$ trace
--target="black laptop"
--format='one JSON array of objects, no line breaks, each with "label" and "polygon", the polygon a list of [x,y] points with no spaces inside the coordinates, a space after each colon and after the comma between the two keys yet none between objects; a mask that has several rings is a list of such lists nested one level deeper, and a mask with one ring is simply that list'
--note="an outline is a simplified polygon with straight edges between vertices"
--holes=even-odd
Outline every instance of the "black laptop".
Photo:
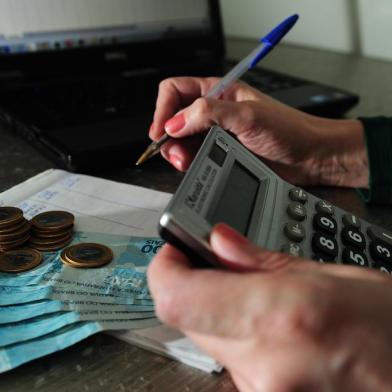
[{"label": "black laptop", "polygon": [[[93,2],[86,0],[75,2],[56,0],[48,9],[43,1],[32,0],[1,9],[3,24],[0,28],[0,119],[60,166],[69,170],[86,172],[103,167],[132,165],[149,143],[147,134],[152,119],[159,81],[174,75],[222,75],[227,69],[219,5],[218,0],[117,0]],[[246,74],[246,80],[261,90],[288,104],[311,113],[336,117],[340,116],[358,102],[358,97],[351,93],[261,68]]]}]

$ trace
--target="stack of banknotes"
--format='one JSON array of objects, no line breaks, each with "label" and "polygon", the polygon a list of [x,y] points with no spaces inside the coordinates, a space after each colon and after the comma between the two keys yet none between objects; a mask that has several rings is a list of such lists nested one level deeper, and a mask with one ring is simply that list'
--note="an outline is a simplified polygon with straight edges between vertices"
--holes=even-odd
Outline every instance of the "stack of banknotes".
[{"label": "stack of banknotes", "polygon": [[43,263],[34,269],[19,273],[0,273],[0,373],[14,368],[24,363],[67,347],[95,333],[105,330],[126,330],[150,327],[160,324],[155,317],[153,303],[147,285],[146,273],[147,265],[163,244],[159,238],[134,237],[84,232],[76,232],[72,244],[89,242],[104,244],[112,249],[114,257],[111,263],[101,268],[84,269],[72,268],[64,264],[60,258],[60,251],[45,253]]}]

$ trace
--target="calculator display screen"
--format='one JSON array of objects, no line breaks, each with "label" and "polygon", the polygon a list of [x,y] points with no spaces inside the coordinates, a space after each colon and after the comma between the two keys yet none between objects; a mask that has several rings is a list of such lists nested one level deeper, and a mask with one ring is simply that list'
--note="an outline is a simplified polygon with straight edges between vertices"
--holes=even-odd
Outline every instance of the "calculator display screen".
[{"label": "calculator display screen", "polygon": [[241,233],[247,235],[249,225],[252,215],[253,209],[260,184],[260,180],[248,170],[238,162],[235,162],[227,178],[227,181],[213,210],[208,212],[207,221],[213,225],[220,222],[226,223],[231,226]]}]

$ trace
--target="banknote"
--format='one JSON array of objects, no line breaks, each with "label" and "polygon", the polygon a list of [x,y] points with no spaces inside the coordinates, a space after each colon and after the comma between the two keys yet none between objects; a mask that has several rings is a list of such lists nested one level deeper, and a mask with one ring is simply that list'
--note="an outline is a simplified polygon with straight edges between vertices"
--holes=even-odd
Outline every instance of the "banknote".
[{"label": "banknote", "polygon": [[[51,333],[68,325],[83,321],[97,321],[97,313],[92,311],[80,312],[75,312],[67,311],[65,312],[58,312],[51,314],[40,316],[19,322],[0,325],[0,347],[4,347],[13,344],[33,339]],[[99,320],[100,323],[110,322],[112,330],[121,329],[141,328],[159,324],[153,313],[148,313],[134,313],[129,319],[123,314],[118,314],[115,319]]]},{"label": "banknote", "polygon": [[112,270],[131,270],[140,273],[145,273],[148,264],[164,243],[161,239],[154,237],[133,237],[80,231],[75,233],[72,243],[74,245],[84,242],[90,242],[103,244],[108,246],[112,249],[114,256],[113,262],[102,268],[96,269],[82,270],[68,267],[61,262],[60,255],[61,251],[53,252],[46,252],[43,263],[34,269],[29,271],[11,274],[7,273],[0,273],[0,285],[24,287],[38,285],[53,281],[62,280],[64,284],[79,276],[91,278],[93,280],[98,275],[105,276],[112,274]]},{"label": "banknote", "polygon": [[[52,353],[61,350],[74,344],[98,332],[106,330],[112,330],[120,326],[121,322],[117,320],[113,321],[108,320],[99,322],[81,322],[68,325],[52,333],[27,341],[10,345],[6,347],[0,348],[0,373],[10,370],[32,360]],[[147,328],[149,323],[156,323],[156,319],[152,320],[137,320],[133,321],[133,328]]]},{"label": "banknote", "polygon": [[118,236],[96,233],[88,233],[78,232],[75,239],[75,243],[86,242],[95,242],[108,245],[113,250],[114,258],[108,267],[93,269],[80,269],[67,267],[60,261],[60,252],[45,255],[45,264],[52,267],[41,269],[42,275],[35,274],[31,272],[25,275],[0,274],[0,305],[3,306],[47,299],[61,300],[68,299],[76,300],[82,298],[98,302],[137,305],[151,305],[152,301],[148,289],[145,271],[152,258],[163,244],[161,240],[153,238]]},{"label": "banknote", "polygon": [[80,300],[75,301],[67,300],[62,301],[50,300],[39,300],[41,301],[30,302],[25,304],[6,306],[0,306],[0,324],[14,323],[20,321],[29,319],[43,315],[63,311],[95,312],[96,316],[96,320],[105,319],[112,319],[119,318],[114,315],[126,315],[121,318],[132,318],[133,314],[146,313],[152,315],[153,313],[153,306],[133,305],[123,305]]},{"label": "banknote", "polygon": [[130,305],[138,305],[153,306],[153,302],[149,295],[144,300],[142,294],[138,295],[129,294],[129,296],[117,296],[113,294],[108,294],[88,289],[78,288],[78,289],[49,286],[39,287],[32,289],[29,285],[25,288],[4,286],[0,286],[0,306],[6,306],[20,304],[25,304],[31,302],[47,299],[58,300],[71,300],[76,301],[80,299],[104,303]]}]

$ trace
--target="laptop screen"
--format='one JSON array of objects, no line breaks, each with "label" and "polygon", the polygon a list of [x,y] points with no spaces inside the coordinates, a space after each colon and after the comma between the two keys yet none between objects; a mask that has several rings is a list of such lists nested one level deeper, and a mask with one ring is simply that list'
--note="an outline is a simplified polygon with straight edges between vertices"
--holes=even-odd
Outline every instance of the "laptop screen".
[{"label": "laptop screen", "polygon": [[129,44],[135,42],[157,41],[166,37],[181,37],[210,34],[213,27],[211,16],[210,2],[206,0],[68,0],[0,0],[0,55],[6,55],[57,51],[122,44]]}]

